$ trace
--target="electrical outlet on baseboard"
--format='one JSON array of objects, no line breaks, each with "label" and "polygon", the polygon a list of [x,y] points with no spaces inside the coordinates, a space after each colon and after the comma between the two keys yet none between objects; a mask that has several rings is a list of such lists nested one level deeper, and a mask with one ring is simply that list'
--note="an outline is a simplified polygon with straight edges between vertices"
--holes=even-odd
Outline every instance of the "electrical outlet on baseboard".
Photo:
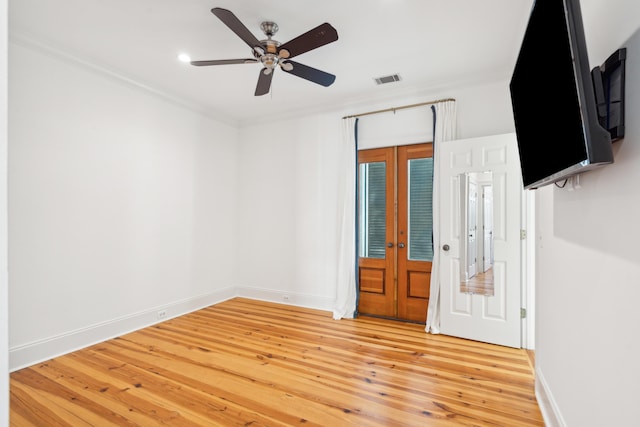
[{"label": "electrical outlet on baseboard", "polygon": [[167,311],[165,310],[159,310],[157,313],[157,318],[158,320],[162,320],[166,318],[167,316]]},{"label": "electrical outlet on baseboard", "polygon": [[283,301],[285,302],[289,302],[290,300],[290,296],[285,294],[285,295],[282,296]]}]

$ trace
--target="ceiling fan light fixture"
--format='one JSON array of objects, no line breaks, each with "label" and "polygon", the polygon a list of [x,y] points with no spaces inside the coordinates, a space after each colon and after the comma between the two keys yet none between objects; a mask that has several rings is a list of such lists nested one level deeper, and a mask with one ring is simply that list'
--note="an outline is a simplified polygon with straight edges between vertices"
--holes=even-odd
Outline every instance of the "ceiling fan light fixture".
[{"label": "ceiling fan light fixture", "polygon": [[253,53],[254,57],[258,58],[265,54],[265,52],[262,46],[257,46],[253,47]]},{"label": "ceiling fan light fixture", "polygon": [[280,49],[279,53],[278,51],[278,56],[283,59],[286,59],[290,57],[290,52],[286,49]]},{"label": "ceiling fan light fixture", "polygon": [[283,70],[286,71],[292,71],[294,67],[293,66],[290,62],[281,62],[280,64]]},{"label": "ceiling fan light fixture", "polygon": [[271,69],[275,68],[279,61],[279,58],[275,55],[270,53],[266,53],[268,54],[263,55],[260,59],[265,68]]}]

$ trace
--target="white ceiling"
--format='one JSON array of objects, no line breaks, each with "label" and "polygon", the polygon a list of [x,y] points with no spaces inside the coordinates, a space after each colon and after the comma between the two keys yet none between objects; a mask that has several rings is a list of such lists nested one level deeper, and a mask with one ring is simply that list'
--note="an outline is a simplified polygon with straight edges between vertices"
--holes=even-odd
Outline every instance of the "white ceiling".
[{"label": "white ceiling", "polygon": [[[221,118],[242,124],[271,117],[357,105],[367,101],[389,99],[438,88],[508,79],[511,74],[533,0],[213,0],[9,0],[9,37],[43,45],[127,78]],[[262,97],[253,96],[261,65],[254,64],[196,67],[177,61],[178,53],[188,53],[193,60],[244,58],[252,57],[249,47],[209,11],[214,7],[229,9],[260,39],[265,38],[259,28],[261,21],[274,20],[280,28],[274,39],[283,43],[327,21],[337,29],[340,40],[296,57],[296,61],[337,75],[336,82],[328,89],[276,69],[270,94]],[[377,87],[372,78],[399,72],[403,81]]]}]

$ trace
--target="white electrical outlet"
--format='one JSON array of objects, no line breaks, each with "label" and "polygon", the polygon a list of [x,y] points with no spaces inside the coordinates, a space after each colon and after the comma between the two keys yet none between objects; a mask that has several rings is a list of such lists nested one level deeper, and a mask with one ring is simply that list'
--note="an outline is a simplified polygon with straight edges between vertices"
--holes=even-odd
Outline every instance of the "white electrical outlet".
[{"label": "white electrical outlet", "polygon": [[283,301],[288,302],[289,302],[290,298],[290,296],[288,295],[283,295]]},{"label": "white electrical outlet", "polygon": [[167,311],[165,310],[161,310],[157,312],[157,319],[160,320],[165,319],[167,316]]}]

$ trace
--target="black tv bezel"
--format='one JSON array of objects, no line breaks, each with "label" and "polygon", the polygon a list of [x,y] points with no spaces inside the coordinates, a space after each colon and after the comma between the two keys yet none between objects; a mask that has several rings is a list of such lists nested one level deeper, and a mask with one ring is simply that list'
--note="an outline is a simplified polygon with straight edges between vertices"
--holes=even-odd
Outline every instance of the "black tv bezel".
[{"label": "black tv bezel", "polygon": [[[524,163],[521,156],[521,164],[524,189],[534,189],[560,181],[572,176],[613,162],[613,153],[610,133],[600,125],[597,108],[591,72],[589,66],[586,41],[579,0],[557,0],[562,1],[565,14],[565,21],[570,49],[573,60],[573,74],[577,92],[578,106],[580,113],[586,159],[563,169],[554,172],[533,182],[524,183]],[[526,143],[527,138],[522,135],[523,130],[518,128],[516,119],[516,137],[518,145]],[[512,104],[515,116],[522,111],[517,111],[513,94],[514,71],[510,87],[512,94]],[[547,0],[535,0],[531,13],[532,15],[539,1],[549,1]],[[547,73],[546,78],[553,78],[552,73]],[[523,54],[522,46],[517,59]],[[527,28],[531,25],[531,18]],[[553,103],[553,98],[548,100]],[[551,39],[549,43],[555,43]],[[540,126],[546,126],[542,122]]]}]

